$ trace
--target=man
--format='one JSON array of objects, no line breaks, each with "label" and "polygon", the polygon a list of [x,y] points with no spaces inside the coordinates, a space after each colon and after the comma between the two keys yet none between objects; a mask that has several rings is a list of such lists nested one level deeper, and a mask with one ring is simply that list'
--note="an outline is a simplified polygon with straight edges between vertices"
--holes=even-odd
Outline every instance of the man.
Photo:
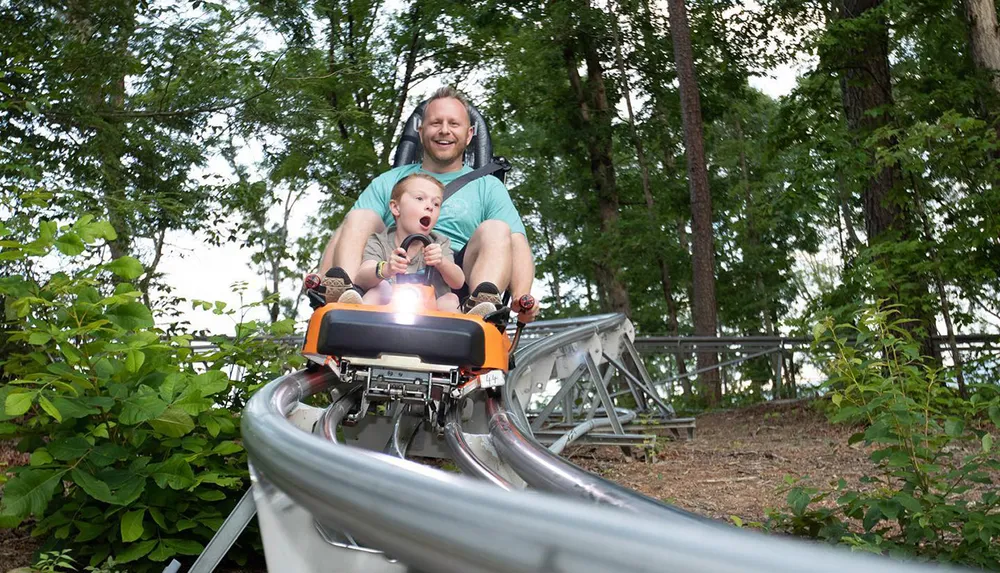
[{"label": "man", "polygon": [[[471,293],[463,304],[462,311],[484,314],[501,304],[500,293],[509,288],[512,295],[512,307],[521,322],[531,322],[537,313],[537,305],[524,311],[519,305],[520,296],[530,293],[534,272],[534,263],[523,225],[504,185],[496,177],[486,176],[469,182],[444,202],[435,231],[449,238],[455,252],[455,261],[463,270]],[[321,260],[320,271],[325,273],[324,284],[328,301],[361,302],[351,280],[360,266],[365,243],[371,234],[383,231],[393,220],[388,205],[392,186],[405,176],[418,172],[429,174],[445,185],[473,169],[463,164],[464,153],[474,134],[467,100],[452,87],[443,87],[436,91],[427,102],[418,132],[423,149],[422,163],[394,168],[376,178],[363,192],[327,245]]]}]

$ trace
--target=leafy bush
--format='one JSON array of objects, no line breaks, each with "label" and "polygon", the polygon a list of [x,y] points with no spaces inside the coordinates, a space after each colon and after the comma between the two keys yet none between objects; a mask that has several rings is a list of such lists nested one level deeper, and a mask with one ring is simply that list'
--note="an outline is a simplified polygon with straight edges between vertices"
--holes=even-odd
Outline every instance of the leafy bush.
[{"label": "leafy bush", "polygon": [[[33,515],[35,536],[48,536],[44,549],[68,547],[95,566],[110,556],[129,570],[145,570],[172,557],[199,554],[249,484],[245,452],[240,442],[237,415],[252,387],[287,368],[282,359],[295,351],[270,340],[270,335],[290,329],[288,321],[272,327],[252,322],[239,325],[238,336],[208,353],[196,354],[190,334],[178,333],[168,336],[155,326],[151,311],[139,301],[141,293],[128,283],[144,272],[135,258],[122,257],[109,263],[85,266],[72,273],[56,272],[43,281],[30,273],[0,277],[0,292],[7,314],[0,344],[8,350],[0,362],[4,384],[0,389],[0,439],[18,439],[18,450],[31,454],[29,466],[11,468],[0,508],[0,526],[15,527]],[[82,253],[86,245],[115,236],[109,225],[88,218],[60,228],[53,222],[42,222],[37,238],[29,242],[3,241],[0,258],[25,262],[47,256],[54,247],[69,255]],[[238,382],[231,382],[224,369],[242,365],[247,370]]]},{"label": "leafy bush", "polygon": [[920,358],[919,347],[892,310],[868,309],[861,314],[857,325],[836,325],[829,319],[814,328],[817,350],[830,344],[834,350],[828,365],[832,421],[857,425],[861,430],[850,437],[849,444],[861,442],[872,447],[870,456],[878,472],[851,485],[842,479],[828,489],[812,488],[790,479],[787,500],[791,513],[772,513],[770,526],[784,531],[845,543],[862,550],[994,568],[1000,563],[1000,495],[994,481],[1000,468],[991,432],[1000,424],[1000,406],[995,385],[974,386],[975,392],[969,401],[960,399],[943,370]]}]

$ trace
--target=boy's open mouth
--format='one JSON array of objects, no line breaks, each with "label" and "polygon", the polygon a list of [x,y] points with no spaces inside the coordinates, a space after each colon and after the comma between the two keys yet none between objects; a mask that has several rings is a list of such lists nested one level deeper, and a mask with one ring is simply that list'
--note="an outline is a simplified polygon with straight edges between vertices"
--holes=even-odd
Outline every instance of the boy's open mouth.
[{"label": "boy's open mouth", "polygon": [[431,223],[431,219],[429,216],[425,216],[421,218],[420,218],[419,222],[423,227],[428,228],[430,227]]}]

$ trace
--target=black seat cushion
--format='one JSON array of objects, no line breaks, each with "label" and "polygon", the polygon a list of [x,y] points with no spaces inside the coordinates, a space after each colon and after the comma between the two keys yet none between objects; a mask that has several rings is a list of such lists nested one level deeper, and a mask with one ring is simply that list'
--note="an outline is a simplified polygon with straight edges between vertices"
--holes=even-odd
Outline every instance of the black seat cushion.
[{"label": "black seat cushion", "polygon": [[[402,136],[395,152],[393,162],[393,167],[398,167],[422,161],[422,149],[417,128],[423,116],[423,112],[427,102],[425,100],[414,110],[404,125]],[[487,123],[478,110],[470,104],[472,123],[475,133],[465,152],[464,163],[474,169],[484,166],[492,160],[492,146]],[[502,178],[502,174],[497,175]]]},{"label": "black seat cushion", "polygon": [[420,315],[407,315],[407,319],[399,319],[395,313],[341,309],[333,309],[324,314],[320,327],[317,351],[324,355],[375,358],[384,353],[417,356],[428,363],[479,368],[485,363],[485,335],[481,325],[473,321]]}]

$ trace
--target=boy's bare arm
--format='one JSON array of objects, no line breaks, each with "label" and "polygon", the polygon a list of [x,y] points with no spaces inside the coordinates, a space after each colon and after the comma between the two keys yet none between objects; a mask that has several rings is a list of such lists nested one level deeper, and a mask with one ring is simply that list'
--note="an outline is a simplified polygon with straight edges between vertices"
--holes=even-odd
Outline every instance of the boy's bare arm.
[{"label": "boy's bare arm", "polygon": [[436,267],[447,285],[454,289],[459,289],[465,284],[465,276],[463,270],[458,265],[451,261],[446,260],[442,260]]}]

